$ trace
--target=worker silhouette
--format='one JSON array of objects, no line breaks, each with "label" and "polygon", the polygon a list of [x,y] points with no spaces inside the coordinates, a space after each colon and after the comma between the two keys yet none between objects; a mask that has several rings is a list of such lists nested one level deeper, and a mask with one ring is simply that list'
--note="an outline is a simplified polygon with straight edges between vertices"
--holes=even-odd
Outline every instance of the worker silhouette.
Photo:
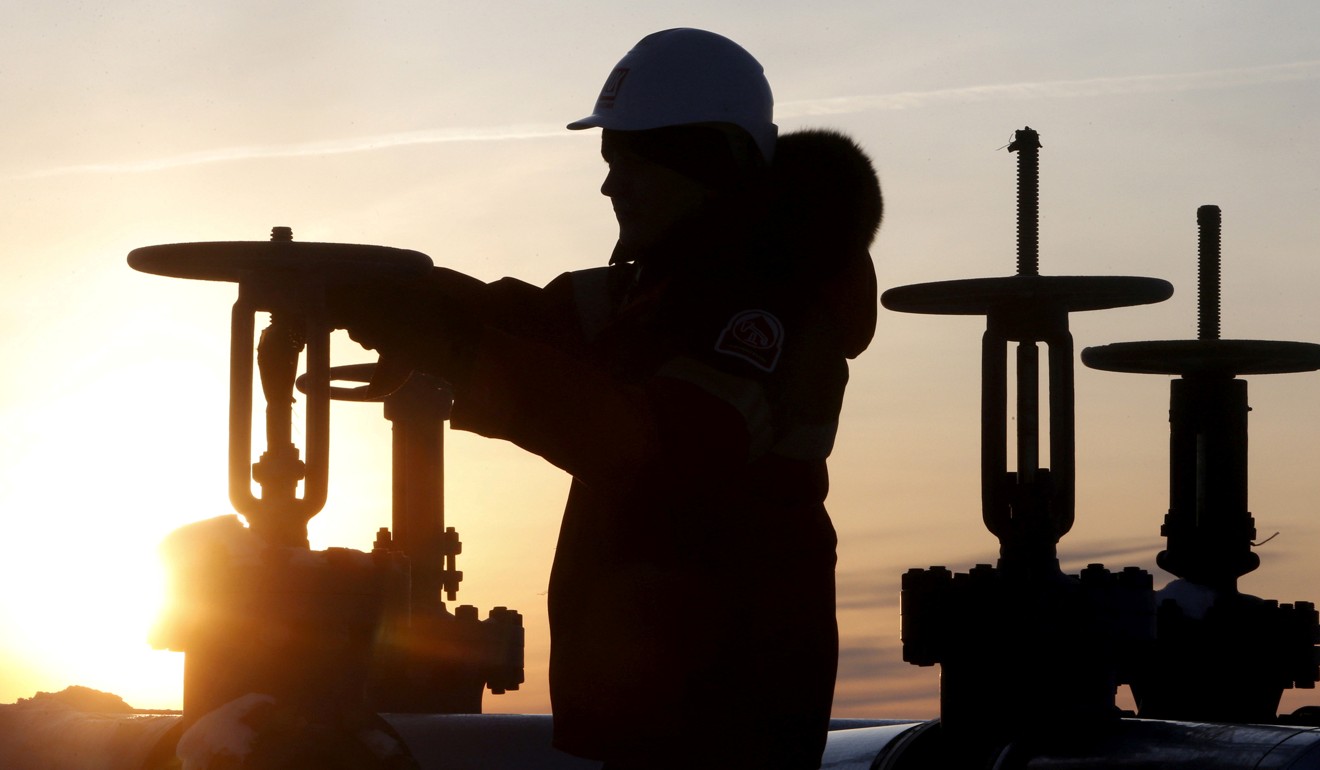
[{"label": "worker silhouette", "polygon": [[451,426],[522,446],[573,475],[549,585],[550,681],[556,747],[620,770],[647,768],[817,768],[825,742],[838,658],[834,598],[835,534],[826,511],[827,469],[851,359],[868,347],[876,323],[876,281],[868,250],[883,216],[879,184],[869,159],[848,137],[827,130],[776,135],[771,90],[758,61],[728,38],[697,29],[672,29],[646,36],[611,71],[591,113],[568,128],[600,128],[607,173],[601,191],[612,200],[620,232],[608,265],[563,274],[542,288],[508,278],[488,284],[441,267],[416,283],[357,286],[332,298],[332,311],[355,339],[381,352],[383,368],[423,370],[448,380],[456,392]]}]

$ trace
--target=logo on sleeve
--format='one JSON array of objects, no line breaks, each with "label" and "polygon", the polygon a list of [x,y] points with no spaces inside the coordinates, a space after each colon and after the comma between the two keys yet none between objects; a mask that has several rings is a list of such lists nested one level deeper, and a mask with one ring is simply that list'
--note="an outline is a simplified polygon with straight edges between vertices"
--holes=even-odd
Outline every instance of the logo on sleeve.
[{"label": "logo on sleeve", "polygon": [[716,351],[738,357],[767,372],[773,371],[781,354],[783,339],[783,325],[773,314],[762,310],[748,310],[735,315],[724,328],[715,346]]}]

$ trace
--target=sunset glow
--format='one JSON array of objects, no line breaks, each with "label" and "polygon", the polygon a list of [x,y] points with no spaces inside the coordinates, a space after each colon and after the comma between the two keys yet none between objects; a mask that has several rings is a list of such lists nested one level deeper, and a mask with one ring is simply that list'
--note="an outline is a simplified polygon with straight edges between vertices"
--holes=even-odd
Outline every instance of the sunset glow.
[{"label": "sunset glow", "polygon": [[[163,591],[155,549],[171,530],[230,512],[225,480],[229,316],[235,286],[137,274],[124,261],[133,247],[190,241],[266,239],[272,225],[292,226],[295,239],[404,247],[487,281],[508,275],[543,284],[562,271],[604,263],[616,237],[595,134],[561,129],[586,111],[610,65],[641,35],[670,26],[701,26],[736,38],[762,61],[776,92],[781,132],[826,125],[849,133],[874,157],[886,198],[886,220],[873,251],[881,287],[1013,272],[1015,162],[1003,148],[1026,124],[1041,132],[1041,273],[1154,276],[1174,283],[1175,297],[1159,305],[1075,315],[1075,347],[1195,336],[1196,206],[1213,202],[1224,210],[1224,337],[1320,341],[1320,99],[1320,4],[1289,0],[1262,12],[1244,3],[889,3],[665,3],[636,8],[587,0],[542,5],[379,2],[88,5],[58,0],[12,7],[1,33],[0,107],[9,120],[0,156],[0,293],[0,522],[0,704],[77,684],[113,692],[140,709],[181,706],[181,655],[151,649],[145,640]],[[830,510],[838,531],[842,657],[835,716],[934,717],[939,673],[901,662],[897,585],[908,567],[965,568],[996,559],[997,543],[980,522],[978,435],[981,319],[882,313],[876,342],[854,365],[831,470]],[[485,700],[488,711],[548,712],[545,588],[567,477],[508,444],[449,434],[447,517],[463,538],[461,604],[514,607],[527,618],[527,681],[521,690]],[[1077,365],[1077,524],[1059,547],[1065,571],[1097,561],[1152,570],[1167,506],[1168,378],[1096,372]],[[1283,601],[1320,600],[1320,526],[1313,510],[1320,495],[1320,378],[1306,374],[1251,379],[1251,506],[1260,532],[1262,567],[1242,581],[1243,590]],[[389,427],[377,405],[335,404],[332,416],[330,500],[311,525],[312,546],[369,549],[377,527],[389,524]],[[372,360],[347,340],[336,339],[335,364]],[[1291,707],[1315,700],[1310,691],[1287,694]]]}]

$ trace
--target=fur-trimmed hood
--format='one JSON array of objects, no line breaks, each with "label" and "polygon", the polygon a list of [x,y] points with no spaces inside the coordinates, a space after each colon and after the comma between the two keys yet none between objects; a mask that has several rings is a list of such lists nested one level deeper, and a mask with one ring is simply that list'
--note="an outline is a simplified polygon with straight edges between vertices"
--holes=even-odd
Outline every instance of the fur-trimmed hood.
[{"label": "fur-trimmed hood", "polygon": [[741,284],[752,274],[811,305],[822,307],[832,317],[843,352],[851,359],[866,349],[875,332],[878,298],[875,273],[868,251],[883,218],[883,203],[878,178],[869,157],[852,139],[834,130],[814,129],[788,133],[778,139],[773,165],[743,179],[744,185],[729,185],[730,193],[659,242],[637,251],[617,244],[610,264],[634,262],[643,268],[643,281],[677,276],[709,291],[713,276],[725,271],[724,280]]},{"label": "fur-trimmed hood", "polygon": [[854,358],[868,346],[874,334],[877,315],[877,289],[875,271],[868,250],[878,232],[883,216],[883,200],[877,175],[869,157],[853,140],[838,131],[815,129],[789,133],[779,138],[771,173],[772,200],[770,218],[771,244],[793,264],[790,272],[805,285],[815,287],[819,301],[826,305],[836,320],[847,355]]}]

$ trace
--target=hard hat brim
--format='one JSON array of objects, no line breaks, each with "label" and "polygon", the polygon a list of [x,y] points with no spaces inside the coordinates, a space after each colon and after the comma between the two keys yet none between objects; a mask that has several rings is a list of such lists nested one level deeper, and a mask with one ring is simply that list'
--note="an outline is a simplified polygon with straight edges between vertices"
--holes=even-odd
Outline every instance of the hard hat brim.
[{"label": "hard hat brim", "polygon": [[599,116],[593,114],[575,121],[568,123],[566,127],[570,130],[579,130],[591,128],[605,128]]}]

